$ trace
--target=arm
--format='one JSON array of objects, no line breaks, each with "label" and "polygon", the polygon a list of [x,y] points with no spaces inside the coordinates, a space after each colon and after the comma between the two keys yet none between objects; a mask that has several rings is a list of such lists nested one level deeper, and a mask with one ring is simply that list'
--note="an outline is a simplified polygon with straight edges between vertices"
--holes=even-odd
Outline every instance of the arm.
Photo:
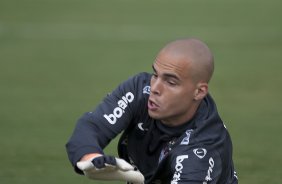
[{"label": "arm", "polygon": [[142,93],[140,96],[140,91],[142,92],[143,87],[144,80],[141,75],[133,77],[128,80],[120,85],[99,104],[96,109],[92,112],[85,113],[78,121],[74,131],[66,146],[69,158],[77,173],[83,173],[77,168],[76,164],[78,161],[88,159],[97,154],[104,155],[103,150],[106,145],[117,135],[129,125],[132,119],[136,114],[138,105],[140,105],[140,101],[142,101]]}]

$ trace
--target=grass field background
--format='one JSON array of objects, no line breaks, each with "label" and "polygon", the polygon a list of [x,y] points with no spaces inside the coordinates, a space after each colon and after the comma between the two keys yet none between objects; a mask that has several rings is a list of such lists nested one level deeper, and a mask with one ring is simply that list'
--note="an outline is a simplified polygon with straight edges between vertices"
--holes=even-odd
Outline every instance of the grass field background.
[{"label": "grass field background", "polygon": [[[192,36],[200,38],[206,42],[214,52],[216,63],[216,70],[210,85],[210,90],[217,103],[219,111],[227,126],[233,139],[234,149],[234,160],[240,183],[252,184],[281,183],[282,177],[282,138],[281,134],[282,126],[282,76],[281,72],[282,66],[282,0],[211,0],[176,0],[172,1],[164,0],[143,1],[117,0],[0,0],[0,184],[48,184],[52,183],[69,184],[89,183],[112,184],[118,182],[109,182],[91,181],[74,173],[67,159],[65,145],[75,125],[77,118],[83,113],[95,107],[105,95],[130,76],[141,71],[151,72],[151,65],[159,49],[167,42],[179,38]],[[116,155],[116,140],[105,149],[108,154]]]}]

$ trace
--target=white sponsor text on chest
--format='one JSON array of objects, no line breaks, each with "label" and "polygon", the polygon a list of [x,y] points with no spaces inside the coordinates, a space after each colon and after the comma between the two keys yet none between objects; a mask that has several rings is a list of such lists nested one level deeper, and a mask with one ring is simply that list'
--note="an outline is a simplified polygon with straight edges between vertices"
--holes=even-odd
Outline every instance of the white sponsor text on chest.
[{"label": "white sponsor text on chest", "polygon": [[106,114],[104,114],[104,116],[110,124],[115,124],[118,118],[121,118],[124,113],[125,113],[125,109],[127,108],[128,104],[132,102],[134,100],[134,96],[133,93],[129,92],[128,92],[123,96],[122,96],[120,100],[117,103],[118,106],[114,108],[113,113],[108,115]]}]

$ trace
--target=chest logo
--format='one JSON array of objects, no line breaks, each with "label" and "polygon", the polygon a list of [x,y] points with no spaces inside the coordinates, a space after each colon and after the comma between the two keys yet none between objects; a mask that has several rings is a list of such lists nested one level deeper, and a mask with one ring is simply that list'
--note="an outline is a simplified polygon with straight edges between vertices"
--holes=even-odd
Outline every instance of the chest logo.
[{"label": "chest logo", "polygon": [[171,184],[178,184],[179,179],[180,180],[183,167],[183,166],[182,162],[186,159],[188,159],[188,155],[179,155],[178,157],[177,155],[176,161],[175,172],[173,176],[173,178],[171,182]]},{"label": "chest logo", "polygon": [[204,158],[207,152],[208,151],[204,148],[196,148],[198,149],[194,149],[193,151],[196,156],[201,159]]}]

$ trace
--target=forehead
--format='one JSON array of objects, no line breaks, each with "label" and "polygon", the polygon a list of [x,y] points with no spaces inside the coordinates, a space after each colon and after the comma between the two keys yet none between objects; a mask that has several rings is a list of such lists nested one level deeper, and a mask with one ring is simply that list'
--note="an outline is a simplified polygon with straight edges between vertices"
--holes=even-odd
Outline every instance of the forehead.
[{"label": "forehead", "polygon": [[163,54],[159,54],[161,55],[158,55],[153,65],[154,69],[156,69],[158,73],[167,73],[176,75],[179,79],[183,79],[188,78],[191,70],[191,63],[187,58],[179,56],[171,56]]}]

